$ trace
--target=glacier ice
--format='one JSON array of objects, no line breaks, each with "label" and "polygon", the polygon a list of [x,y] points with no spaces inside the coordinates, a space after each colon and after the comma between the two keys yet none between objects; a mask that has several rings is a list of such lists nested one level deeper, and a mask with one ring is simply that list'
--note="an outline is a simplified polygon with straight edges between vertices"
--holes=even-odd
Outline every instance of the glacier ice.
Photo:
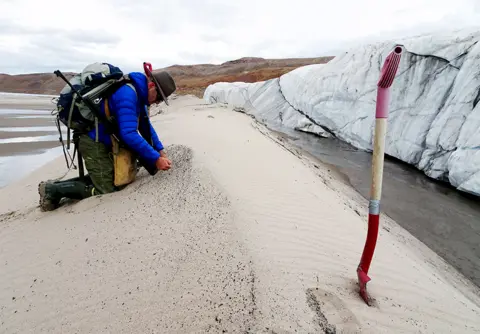
[{"label": "glacier ice", "polygon": [[480,196],[480,102],[480,30],[459,30],[448,32],[364,45],[337,56],[327,64],[302,66],[278,78],[256,83],[216,83],[207,87],[203,98],[210,103],[226,103],[233,107],[242,108],[262,122],[281,125],[301,131],[309,132],[325,137],[334,136],[362,150],[372,151],[377,85],[380,70],[387,55],[397,45],[403,46],[403,53],[399,69],[391,90],[386,145],[386,154],[413,165],[430,177],[448,182],[458,189]]}]

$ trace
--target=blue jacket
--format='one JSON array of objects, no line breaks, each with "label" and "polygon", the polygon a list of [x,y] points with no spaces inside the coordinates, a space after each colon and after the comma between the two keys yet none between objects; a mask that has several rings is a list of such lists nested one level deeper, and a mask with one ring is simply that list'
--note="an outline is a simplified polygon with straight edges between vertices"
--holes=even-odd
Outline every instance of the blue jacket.
[{"label": "blue jacket", "polygon": [[[128,73],[135,89],[135,91],[129,85],[124,85],[108,98],[110,115],[114,117],[118,129],[119,139],[125,144],[144,161],[153,166],[160,156],[159,151],[164,148],[156,132],[150,122],[147,111],[148,101],[148,89],[147,78],[143,73],[137,72]],[[99,123],[98,130],[98,140],[109,147],[112,145],[110,136],[105,130],[103,125]],[[96,132],[94,128],[88,134],[94,141],[96,137]],[[150,131],[152,145],[148,142]],[[102,102],[102,111],[104,114],[104,105]]]}]

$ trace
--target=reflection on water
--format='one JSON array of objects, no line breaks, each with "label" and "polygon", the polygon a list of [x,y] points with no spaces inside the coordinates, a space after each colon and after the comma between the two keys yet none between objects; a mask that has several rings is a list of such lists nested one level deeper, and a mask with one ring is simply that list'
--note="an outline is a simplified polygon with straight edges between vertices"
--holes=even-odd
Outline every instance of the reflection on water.
[{"label": "reflection on water", "polygon": [[18,137],[12,138],[0,139],[0,144],[17,143],[28,143],[32,142],[49,141],[54,141],[58,140],[59,136],[58,134],[56,135],[49,135],[30,137]]},{"label": "reflection on water", "polygon": [[61,155],[63,151],[61,147],[57,147],[39,152],[42,152],[28,155],[19,155],[4,157],[0,157],[0,188],[5,186],[26,176],[33,171],[57,157]]},{"label": "reflection on water", "polygon": [[14,116],[10,115],[6,117],[3,118],[5,119],[45,119],[52,120],[52,115],[47,114],[37,115],[25,115],[21,114],[23,115],[18,115]]},{"label": "reflection on water", "polygon": [[57,127],[53,126],[42,126],[22,127],[1,127],[1,124],[0,127],[0,132],[38,132],[43,131],[43,132],[47,131],[54,132],[58,132],[58,131]]},{"label": "reflection on water", "polygon": [[30,115],[34,117],[37,116],[51,115],[51,111],[47,110],[37,110],[21,109],[17,109],[4,108],[0,109],[0,115],[8,116],[15,115]]},{"label": "reflection on water", "polygon": [[[58,130],[53,122],[54,118],[49,110],[31,110],[25,109],[19,110],[11,109],[0,109],[0,133],[9,134],[0,139],[0,188],[27,175],[34,170],[56,157],[62,154],[62,149],[58,140],[59,136]],[[61,127],[63,133],[67,128]]]},{"label": "reflection on water", "polygon": [[[394,159],[386,159],[385,161],[381,209],[404,228],[451,264],[480,288],[480,220],[480,198],[461,193],[449,185],[429,178],[424,174],[413,167]],[[273,126],[268,126],[273,130],[286,134],[288,142],[299,148],[308,152],[323,162],[336,167],[362,196],[369,200],[371,173],[371,154],[357,149],[339,140],[320,138],[313,135]],[[369,212],[366,206],[364,212]]]}]

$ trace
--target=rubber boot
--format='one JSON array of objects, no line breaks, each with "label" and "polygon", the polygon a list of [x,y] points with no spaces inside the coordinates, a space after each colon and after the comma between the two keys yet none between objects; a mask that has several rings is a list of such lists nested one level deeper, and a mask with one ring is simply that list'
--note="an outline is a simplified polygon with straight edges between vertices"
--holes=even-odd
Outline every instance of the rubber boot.
[{"label": "rubber boot", "polygon": [[62,198],[67,198],[80,200],[92,196],[96,195],[95,188],[91,185],[85,183],[76,179],[71,180],[51,182],[53,181],[40,182],[38,189],[40,197],[39,205],[42,211],[51,211],[57,208]]},{"label": "rubber boot", "polygon": [[93,184],[89,175],[88,174],[83,177],[83,181],[81,177],[77,177],[66,180],[58,180],[46,181],[48,182],[59,183],[67,181],[81,181],[88,185],[89,185]]}]

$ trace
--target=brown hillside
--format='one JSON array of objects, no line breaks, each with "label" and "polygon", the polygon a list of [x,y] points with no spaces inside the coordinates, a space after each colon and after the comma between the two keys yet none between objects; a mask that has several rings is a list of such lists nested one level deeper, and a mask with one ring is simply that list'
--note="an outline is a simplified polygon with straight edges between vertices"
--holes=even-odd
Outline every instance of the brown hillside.
[{"label": "brown hillside", "polygon": [[180,65],[175,65],[162,69],[168,71],[174,78],[177,84],[177,92],[180,94],[193,94],[202,97],[205,88],[209,85],[216,82],[233,82],[237,81],[248,82],[253,82],[262,81],[278,77],[298,67],[313,64],[320,64],[329,62],[334,57],[302,58],[278,59],[268,59],[248,57],[226,62],[220,65],[202,64],[190,66]]},{"label": "brown hillside", "polygon": [[[304,58],[276,59],[267,59],[251,57],[246,57],[240,59],[229,61],[219,65],[206,64],[188,65],[175,65],[156,70],[166,70],[173,76],[176,82],[178,94],[192,94],[202,97],[204,89],[209,85],[216,82],[232,82],[236,81],[253,82],[266,80],[278,77],[294,69],[305,65],[326,63],[334,57]],[[32,74],[12,75],[0,74],[0,92],[28,93],[33,94],[58,94],[65,84],[62,80],[53,74],[45,73],[34,73]],[[74,73],[66,73],[67,78],[71,77]]]},{"label": "brown hillside", "polygon": [[[0,92],[24,93],[35,94],[46,94],[53,95],[58,94],[65,84],[62,79],[58,78],[53,74],[45,73],[35,73],[31,74],[13,75],[0,74]],[[67,78],[70,78],[74,74],[70,73],[64,73]]]}]

